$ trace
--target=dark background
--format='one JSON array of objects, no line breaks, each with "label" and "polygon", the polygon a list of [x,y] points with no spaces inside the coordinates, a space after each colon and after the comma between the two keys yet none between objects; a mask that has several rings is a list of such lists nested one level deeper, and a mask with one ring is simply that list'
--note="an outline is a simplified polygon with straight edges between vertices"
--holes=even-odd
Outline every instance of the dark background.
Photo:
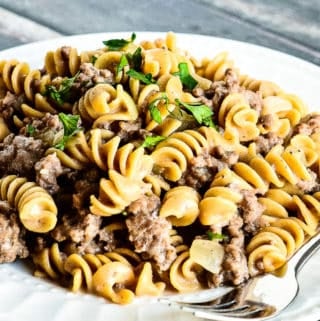
[{"label": "dark background", "polygon": [[55,1],[51,0],[0,0],[0,50],[24,43],[56,37],[62,35],[78,34],[96,32],[130,31],[170,31],[211,35],[249,42],[265,46],[288,53],[320,65],[320,0],[195,0],[191,1],[181,0],[116,0],[59,0]]}]

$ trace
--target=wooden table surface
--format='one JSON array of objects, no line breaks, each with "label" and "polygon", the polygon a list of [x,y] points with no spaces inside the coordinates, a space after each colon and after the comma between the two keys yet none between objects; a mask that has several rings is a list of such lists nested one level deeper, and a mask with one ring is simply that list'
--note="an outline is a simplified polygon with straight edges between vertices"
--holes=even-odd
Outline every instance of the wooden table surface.
[{"label": "wooden table surface", "polygon": [[140,0],[136,1],[128,0],[55,0],[0,0],[0,50],[25,43],[67,35],[97,32],[130,31],[169,31],[210,35],[228,38],[253,43],[282,51],[320,65],[320,0],[192,0],[169,0],[165,1],[153,0]]}]

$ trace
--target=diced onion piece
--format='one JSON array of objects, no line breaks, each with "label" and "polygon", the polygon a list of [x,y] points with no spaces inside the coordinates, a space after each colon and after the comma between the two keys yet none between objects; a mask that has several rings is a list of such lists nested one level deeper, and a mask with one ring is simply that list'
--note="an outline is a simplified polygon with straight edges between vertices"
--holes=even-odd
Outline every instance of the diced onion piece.
[{"label": "diced onion piece", "polygon": [[224,249],[222,245],[218,241],[214,240],[210,240],[196,239],[192,243],[190,250],[190,258],[195,262],[200,265],[205,269],[213,273],[219,273],[223,260],[224,256]]}]

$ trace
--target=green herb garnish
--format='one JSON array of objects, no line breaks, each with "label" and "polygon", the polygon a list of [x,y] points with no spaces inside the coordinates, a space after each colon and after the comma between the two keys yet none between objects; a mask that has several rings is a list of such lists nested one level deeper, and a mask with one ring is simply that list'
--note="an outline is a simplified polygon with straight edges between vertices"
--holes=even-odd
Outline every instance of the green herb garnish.
[{"label": "green herb garnish", "polygon": [[156,136],[147,136],[144,141],[142,145],[142,147],[150,148],[154,147],[160,142],[166,139],[166,138],[167,137],[158,135]]},{"label": "green herb garnish", "polygon": [[133,69],[138,71],[141,70],[142,58],[142,51],[141,47],[138,47],[132,55],[130,53],[130,59],[132,66]]},{"label": "green herb garnish", "polygon": [[63,150],[68,140],[78,132],[82,129],[78,126],[78,124],[80,117],[79,115],[68,115],[63,113],[59,113],[58,116],[60,121],[63,125],[64,133],[63,138],[54,146],[55,148]]},{"label": "green herb garnish", "polygon": [[30,134],[28,135],[33,136],[35,133],[35,127],[33,125],[29,124],[27,124],[26,129],[27,134]]},{"label": "green herb garnish", "polygon": [[188,65],[187,63],[182,62],[178,64],[179,72],[175,72],[174,75],[179,76],[180,79],[182,84],[188,89],[190,90],[194,89],[194,88],[198,83],[190,74],[189,72]]},{"label": "green herb garnish", "polygon": [[213,112],[207,105],[200,103],[196,103],[188,104],[183,102],[178,99],[175,99],[175,101],[178,106],[180,105],[182,106],[191,113],[198,123],[210,127],[214,127],[213,121],[212,120]]},{"label": "green herb garnish", "polygon": [[219,233],[215,233],[211,231],[207,231],[207,235],[210,241],[211,240],[224,240],[228,238],[226,235]]},{"label": "green herb garnish", "polygon": [[162,123],[162,118],[158,105],[161,101],[165,101],[164,102],[167,107],[169,101],[167,96],[164,93],[163,95],[153,100],[148,106],[152,119],[158,123]]},{"label": "green herb garnish", "polygon": [[79,72],[73,77],[69,78],[65,78],[60,84],[58,89],[53,85],[47,85],[45,95],[48,96],[55,101],[60,105],[61,105],[69,100],[71,92],[71,88],[79,74]]},{"label": "green herb garnish", "polygon": [[112,39],[104,41],[103,40],[103,44],[107,46],[109,51],[116,51],[120,50],[127,45],[133,42],[136,38],[136,34],[134,33],[132,33],[131,37],[129,40],[123,39]]},{"label": "green herb garnish", "polygon": [[126,55],[123,54],[120,59],[120,61],[118,65],[117,64],[116,72],[117,76],[124,68],[124,67],[129,65],[128,59],[127,59]]},{"label": "green herb garnish", "polygon": [[148,85],[148,84],[152,84],[156,82],[152,77],[152,75],[150,73],[146,74],[137,71],[133,69],[129,69],[126,73],[128,75],[133,78],[137,79],[144,83]]},{"label": "green herb garnish", "polygon": [[92,57],[91,55],[90,62],[94,65],[96,61],[98,58],[98,57],[93,55]]}]

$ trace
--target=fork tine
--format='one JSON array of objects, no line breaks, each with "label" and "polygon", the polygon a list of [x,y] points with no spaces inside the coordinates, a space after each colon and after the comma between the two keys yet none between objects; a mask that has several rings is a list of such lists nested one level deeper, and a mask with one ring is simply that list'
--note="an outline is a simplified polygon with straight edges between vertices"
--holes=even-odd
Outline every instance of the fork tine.
[{"label": "fork tine", "polygon": [[[242,286],[233,288],[228,292],[220,296],[215,296],[212,298],[207,297],[205,300],[199,300],[196,302],[180,301],[175,299],[169,298],[160,301],[171,306],[179,308],[184,311],[193,313],[196,316],[201,316],[206,318],[210,315],[212,320],[235,320],[231,318],[237,318],[237,320],[246,319],[250,317],[261,317],[269,315],[273,312],[274,309],[268,305],[258,302],[245,300],[246,287]],[[226,318],[228,319],[221,319],[221,317]]]},{"label": "fork tine", "polygon": [[[194,316],[210,320],[221,321],[245,321],[250,319],[248,318],[259,318],[259,320],[265,319],[264,317],[270,316],[276,310],[273,308],[268,306],[264,306],[257,303],[255,307],[251,306],[244,308],[242,311],[226,313],[222,313],[218,311],[204,310],[194,309],[190,308],[187,312],[192,312]],[[181,309],[184,310],[186,309]]]}]

